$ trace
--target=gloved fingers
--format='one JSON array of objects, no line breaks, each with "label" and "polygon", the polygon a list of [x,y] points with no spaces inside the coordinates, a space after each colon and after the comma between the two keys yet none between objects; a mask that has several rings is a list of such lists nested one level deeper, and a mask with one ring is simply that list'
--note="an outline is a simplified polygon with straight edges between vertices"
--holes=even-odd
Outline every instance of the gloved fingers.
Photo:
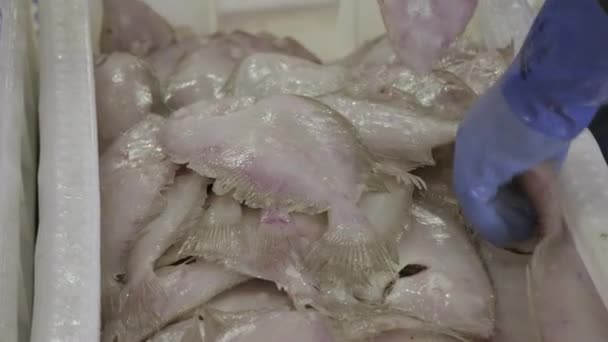
[{"label": "gloved fingers", "polygon": [[536,214],[532,206],[525,196],[521,193],[516,192],[508,187],[504,187],[499,190],[496,195],[488,201],[484,201],[481,197],[477,197],[464,194],[460,196],[460,202],[463,213],[474,230],[484,239],[500,247],[506,247],[518,242],[527,240],[534,236],[536,223]]},{"label": "gloved fingers", "polygon": [[502,219],[509,230],[511,239],[515,242],[520,242],[532,238],[535,234],[538,223],[538,214],[536,209],[531,201],[518,184],[511,183],[501,187],[498,192],[496,197],[491,203],[497,213]]}]

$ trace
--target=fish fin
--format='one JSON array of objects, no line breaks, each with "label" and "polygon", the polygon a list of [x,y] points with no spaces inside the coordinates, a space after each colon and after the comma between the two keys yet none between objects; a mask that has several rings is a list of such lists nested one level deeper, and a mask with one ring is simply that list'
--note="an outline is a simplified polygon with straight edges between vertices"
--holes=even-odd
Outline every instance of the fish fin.
[{"label": "fish fin", "polygon": [[[397,266],[397,261],[392,259],[387,247],[376,235],[366,218],[359,214],[354,213],[353,216],[342,215],[346,220],[336,218],[336,214],[331,209],[329,228],[319,240],[314,243],[306,258],[306,265],[320,288],[327,286],[347,287],[353,290],[353,295],[359,295],[367,297],[370,288],[379,288],[375,292],[381,294],[386,286],[390,278],[395,277]],[[365,298],[367,300],[378,300],[381,298]]]},{"label": "fish fin", "polygon": [[151,269],[143,275],[142,279],[130,281],[122,290],[118,299],[118,314],[121,319],[128,328],[141,329],[144,327],[160,327],[161,320],[159,311],[163,308],[168,299],[167,296],[156,275]]},{"label": "fish fin", "polygon": [[395,177],[400,184],[411,184],[415,185],[418,190],[426,190],[427,188],[426,182],[420,177],[408,172],[416,168],[416,166],[413,166],[405,168],[401,168],[397,166],[392,163],[380,163],[376,166],[378,170],[383,173],[390,176]]},{"label": "fish fin", "polygon": [[256,267],[254,276],[269,280],[274,282],[280,290],[287,292],[296,307],[304,307],[316,296],[316,292],[306,271],[302,257],[295,250],[291,243],[290,237],[293,237],[296,233],[293,226],[289,225],[281,225],[261,223],[256,230],[252,230],[249,238],[250,250],[255,261],[253,263]]},{"label": "fish fin", "polygon": [[273,309],[250,310],[244,311],[230,312],[226,312],[219,310],[206,307],[202,310],[201,314],[204,322],[205,340],[210,341],[220,341],[228,333],[236,327],[252,323],[256,321],[263,315],[273,313]]},{"label": "fish fin", "polygon": [[234,199],[245,204],[248,207],[257,209],[262,208],[279,207],[287,209],[290,212],[296,211],[314,215],[326,211],[329,205],[326,203],[320,203],[304,198],[296,198],[288,194],[279,194],[267,191],[237,172],[203,162],[190,162],[189,167],[201,174],[207,177],[216,179],[213,185],[213,192],[218,196],[226,195],[231,193]]},{"label": "fish fin", "polygon": [[471,342],[471,341],[452,329],[442,327],[435,323],[426,321],[416,316],[394,308],[384,305],[375,305],[359,302],[343,303],[345,302],[337,302],[333,299],[324,303],[327,308],[331,310],[330,320],[333,332],[336,336],[340,336],[344,340],[358,340],[372,337],[391,330],[405,330],[437,334],[451,337],[458,341],[465,342]]},{"label": "fish fin", "polygon": [[238,222],[237,224],[215,224],[205,225],[191,231],[181,248],[179,254],[184,255],[203,257],[207,260],[214,261],[221,260],[229,262],[236,262],[245,246],[243,234],[243,226]]}]

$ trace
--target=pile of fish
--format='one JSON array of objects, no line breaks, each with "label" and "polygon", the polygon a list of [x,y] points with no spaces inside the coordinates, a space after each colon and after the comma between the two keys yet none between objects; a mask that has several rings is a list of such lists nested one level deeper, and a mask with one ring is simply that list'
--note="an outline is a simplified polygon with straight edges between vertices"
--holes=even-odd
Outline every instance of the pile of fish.
[{"label": "pile of fish", "polygon": [[[379,37],[340,61],[324,64],[295,40],[264,33],[255,35],[239,31],[205,36],[179,33],[149,7],[140,1],[105,0],[100,56],[96,58],[95,73],[99,138],[102,227],[102,340],[107,342],[294,341],[532,341],[538,332],[529,313],[525,269],[530,257],[479,244],[466,230],[450,187],[451,147],[459,121],[469,105],[501,75],[511,58],[508,51],[487,51],[461,40],[452,45],[426,74],[404,65],[386,36]],[[550,322],[553,310],[535,311],[538,316]]]}]

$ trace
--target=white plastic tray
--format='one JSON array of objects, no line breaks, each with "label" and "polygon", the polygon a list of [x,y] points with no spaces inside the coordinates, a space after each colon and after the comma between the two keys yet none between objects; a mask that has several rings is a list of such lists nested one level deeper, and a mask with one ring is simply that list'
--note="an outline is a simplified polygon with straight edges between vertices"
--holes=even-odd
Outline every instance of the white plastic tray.
[{"label": "white plastic tray", "polygon": [[97,145],[93,75],[92,70],[93,63],[89,29],[88,2],[81,0],[41,1],[39,10],[40,26],[39,49],[40,55],[40,143],[39,188],[39,230],[36,247],[35,300],[31,341],[91,342],[98,341],[100,328],[99,199]]},{"label": "white plastic tray", "polygon": [[1,106],[0,121],[0,188],[2,192],[0,199],[0,331],[2,335],[0,340],[10,342],[25,341],[29,339],[33,283],[33,256],[36,210],[36,192],[37,134],[35,109],[34,76],[30,23],[29,1],[15,0],[0,1],[0,102]]},{"label": "white plastic tray", "polygon": [[[96,133],[92,68],[92,46],[95,47],[100,29],[100,0],[91,0],[90,4],[83,0],[56,0],[43,2],[41,10],[41,136],[42,144],[40,168],[40,236],[37,248],[36,299],[32,341],[63,341],[67,342],[96,341],[99,335],[99,193],[98,189]],[[199,34],[238,28],[252,32],[264,30],[280,35],[289,35],[299,40],[325,60],[332,60],[348,53],[365,41],[385,31],[375,0],[330,0],[324,1],[264,0],[262,6],[255,0],[246,1],[248,9],[235,7],[237,1],[185,0],[146,0],[175,26],[189,26]],[[574,143],[562,177],[566,219],[582,256],[605,301],[608,294],[608,271],[601,265],[608,261],[608,243],[603,237],[608,219],[608,170],[593,139],[585,132]]]}]

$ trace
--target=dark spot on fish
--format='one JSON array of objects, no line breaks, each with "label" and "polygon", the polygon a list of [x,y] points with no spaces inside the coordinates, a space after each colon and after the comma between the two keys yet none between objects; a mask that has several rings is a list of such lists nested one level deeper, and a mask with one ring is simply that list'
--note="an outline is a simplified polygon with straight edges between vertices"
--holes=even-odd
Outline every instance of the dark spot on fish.
[{"label": "dark spot on fish", "polygon": [[424,265],[418,264],[408,264],[399,271],[399,278],[403,278],[413,276],[417,274],[427,270],[429,267]]},{"label": "dark spot on fish", "polygon": [[512,253],[520,255],[532,255],[533,253],[532,251],[528,251],[519,249],[517,248],[506,248],[504,249]]},{"label": "dark spot on fish", "polygon": [[608,240],[608,233],[601,233],[600,235],[600,239],[604,240],[604,241]]},{"label": "dark spot on fish", "polygon": [[178,260],[168,266],[177,266],[183,264],[187,264],[195,259],[194,257],[189,256]]},{"label": "dark spot on fish", "polygon": [[114,336],[112,340],[112,342],[119,342],[119,340],[118,336]]},{"label": "dark spot on fish", "polygon": [[388,296],[392,291],[394,287],[395,283],[395,281],[394,280],[387,284],[387,285],[385,289],[384,288],[383,296],[384,298],[388,297]]},{"label": "dark spot on fish", "polygon": [[314,309],[314,307],[310,304],[306,304],[305,307],[305,309],[310,310]]},{"label": "dark spot on fish", "polygon": [[202,315],[198,315],[197,317],[199,321],[204,321],[204,317]]},{"label": "dark spot on fish", "polygon": [[116,274],[113,276],[114,280],[122,284],[125,284],[126,282],[126,274],[122,273],[120,274]]}]

